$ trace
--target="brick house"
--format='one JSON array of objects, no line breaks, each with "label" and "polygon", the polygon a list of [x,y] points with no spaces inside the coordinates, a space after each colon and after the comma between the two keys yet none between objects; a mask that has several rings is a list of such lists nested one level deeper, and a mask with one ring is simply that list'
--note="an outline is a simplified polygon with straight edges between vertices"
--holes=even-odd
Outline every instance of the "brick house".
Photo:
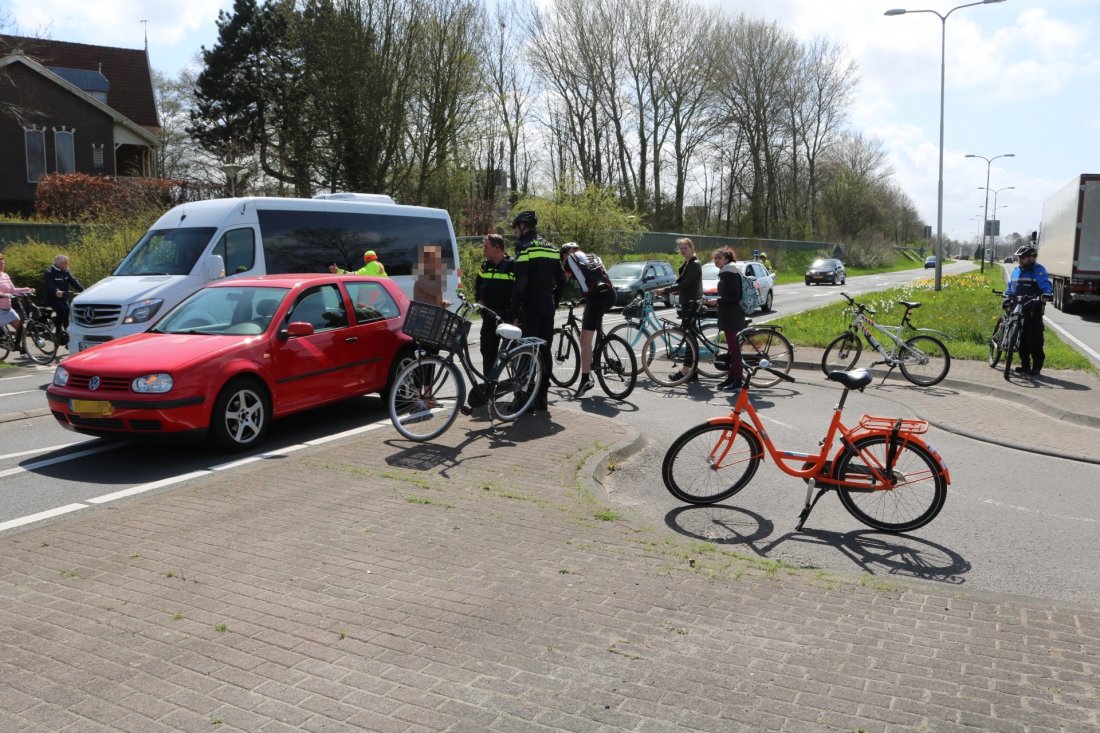
[{"label": "brick house", "polygon": [[38,179],[49,172],[76,172],[95,175],[155,177],[159,126],[147,50],[136,50],[0,35],[0,212],[31,213]]}]

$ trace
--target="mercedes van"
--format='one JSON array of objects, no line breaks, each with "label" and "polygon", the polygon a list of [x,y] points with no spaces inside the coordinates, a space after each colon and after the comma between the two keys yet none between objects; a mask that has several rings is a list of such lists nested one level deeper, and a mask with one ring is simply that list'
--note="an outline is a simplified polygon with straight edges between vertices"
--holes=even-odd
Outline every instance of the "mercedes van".
[{"label": "mercedes van", "polygon": [[331,264],[352,272],[362,267],[364,251],[373,250],[390,276],[411,299],[421,248],[434,244],[441,248],[445,268],[444,299],[456,304],[460,273],[457,246],[450,216],[445,210],[396,204],[389,196],[375,194],[337,193],[319,195],[311,199],[253,197],[200,201],[178,205],[159,218],[130,251],[114,272],[77,296],[72,303],[68,347],[74,353],[117,338],[146,330],[156,319],[192,293],[215,279],[245,275],[326,272]]}]

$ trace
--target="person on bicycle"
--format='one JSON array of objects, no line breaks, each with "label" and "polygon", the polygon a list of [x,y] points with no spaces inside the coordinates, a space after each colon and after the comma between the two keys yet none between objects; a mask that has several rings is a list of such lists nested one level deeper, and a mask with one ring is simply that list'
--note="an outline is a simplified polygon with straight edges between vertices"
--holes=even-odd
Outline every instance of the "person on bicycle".
[{"label": "person on bicycle", "polygon": [[4,255],[0,251],[0,326],[11,324],[15,331],[15,340],[19,354],[27,354],[23,342],[23,322],[17,309],[13,307],[11,298],[16,296],[33,295],[36,291],[32,288],[17,288],[5,270],[6,265]]},{"label": "person on bicycle", "polygon": [[[1046,268],[1037,263],[1037,247],[1026,243],[1015,252],[1019,262],[1012,272],[1005,290],[1002,308],[1011,309],[1013,297],[1032,297],[1041,296],[1042,301],[1050,301],[1053,297],[1053,288]],[[1019,355],[1021,364],[1013,369],[1018,373],[1039,376],[1045,360],[1043,315],[1044,303],[1036,301],[1025,306],[1022,322]]]},{"label": "person on bicycle", "polygon": [[737,334],[747,326],[749,320],[740,305],[743,285],[741,271],[737,266],[735,253],[728,247],[722,247],[713,253],[713,263],[720,269],[717,288],[718,302],[718,327],[725,335],[728,354],[728,374],[726,379],[717,386],[719,390],[739,390],[743,385],[743,365],[737,338]]},{"label": "person on bicycle", "polygon": [[582,251],[577,243],[571,242],[563,245],[560,252],[563,271],[567,282],[571,277],[576,280],[585,303],[582,319],[582,327],[580,340],[581,350],[581,380],[574,397],[579,398],[593,387],[594,383],[591,374],[591,367],[593,356],[593,345],[595,334],[601,329],[603,316],[614,306],[616,297],[610,278],[599,257]]},{"label": "person on bicycle", "polygon": [[545,343],[539,352],[542,372],[538,393],[532,406],[531,411],[547,411],[550,376],[552,366],[549,345],[553,333],[556,304],[555,298],[565,285],[558,248],[537,234],[537,214],[533,211],[523,211],[516,215],[511,226],[516,233],[515,280],[509,315],[521,326],[523,335],[543,339]]},{"label": "person on bicycle", "polygon": [[[514,259],[506,253],[504,238],[497,234],[488,234],[483,239],[483,252],[485,259],[477,276],[475,286],[476,302],[487,307],[496,313],[505,322],[510,321],[509,310],[515,282]],[[495,331],[499,323],[490,317],[483,317],[480,334],[480,350],[483,358],[484,372],[488,374],[496,360],[499,348],[500,338]]]},{"label": "person on bicycle", "polygon": [[[685,260],[679,269],[679,275],[675,284],[667,288],[662,292],[678,292],[680,296],[681,312],[681,328],[688,333],[691,323],[695,320],[700,300],[703,294],[702,279],[702,267],[695,254],[694,244],[690,238],[683,237],[676,240],[677,250]],[[698,380],[690,351],[686,356],[682,371],[669,375],[672,380],[682,379],[686,371],[691,373],[691,380]]]},{"label": "person on bicycle", "polygon": [[66,255],[58,254],[55,258],[53,264],[45,273],[45,295],[46,305],[53,310],[55,328],[60,335],[68,325],[70,309],[68,295],[70,287],[77,293],[83,292],[84,286],[71,274],[69,259]]}]

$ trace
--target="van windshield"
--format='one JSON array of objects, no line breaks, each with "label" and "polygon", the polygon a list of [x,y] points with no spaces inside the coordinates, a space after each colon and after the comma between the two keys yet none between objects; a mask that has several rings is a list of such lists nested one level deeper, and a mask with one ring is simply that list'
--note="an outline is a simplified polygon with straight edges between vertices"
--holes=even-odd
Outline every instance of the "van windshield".
[{"label": "van windshield", "polygon": [[163,230],[150,230],[140,239],[113,274],[117,276],[162,275],[187,275],[191,273],[196,263],[215,232],[215,228],[176,228]]}]

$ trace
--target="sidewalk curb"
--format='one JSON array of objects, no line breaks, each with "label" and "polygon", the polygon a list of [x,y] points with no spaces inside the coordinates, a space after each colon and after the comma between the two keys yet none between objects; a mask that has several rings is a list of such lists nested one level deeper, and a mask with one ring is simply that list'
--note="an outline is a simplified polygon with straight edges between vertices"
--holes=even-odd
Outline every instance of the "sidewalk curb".
[{"label": "sidewalk curb", "polygon": [[623,428],[626,435],[623,440],[605,449],[594,452],[585,462],[579,474],[580,481],[594,494],[598,493],[604,501],[611,501],[606,478],[609,473],[609,466],[613,463],[618,463],[640,452],[648,442],[638,429],[631,425],[624,423],[615,423]]}]

